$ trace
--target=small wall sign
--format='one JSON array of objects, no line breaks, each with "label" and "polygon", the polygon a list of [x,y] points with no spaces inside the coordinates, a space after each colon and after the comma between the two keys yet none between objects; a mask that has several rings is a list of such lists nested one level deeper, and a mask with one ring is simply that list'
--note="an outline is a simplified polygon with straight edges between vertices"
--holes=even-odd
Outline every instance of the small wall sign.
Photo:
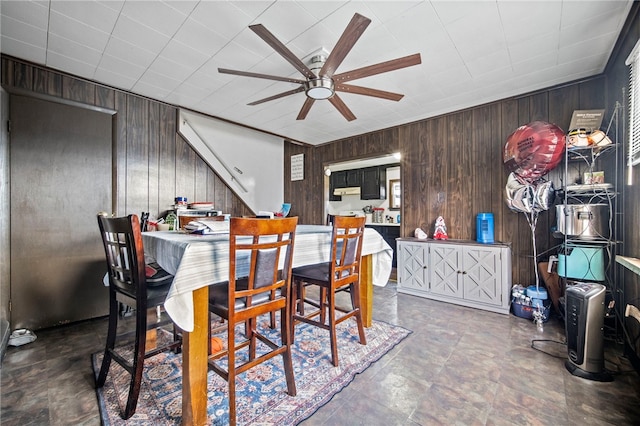
[{"label": "small wall sign", "polygon": [[298,181],[304,179],[304,154],[291,155],[291,181]]}]

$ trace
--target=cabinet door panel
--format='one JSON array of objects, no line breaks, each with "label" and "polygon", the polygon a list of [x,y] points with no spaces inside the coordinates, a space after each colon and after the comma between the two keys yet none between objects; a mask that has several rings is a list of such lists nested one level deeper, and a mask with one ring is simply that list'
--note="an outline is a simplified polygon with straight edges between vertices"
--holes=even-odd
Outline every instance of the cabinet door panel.
[{"label": "cabinet door panel", "polygon": [[346,173],[346,187],[357,187],[361,186],[361,182],[362,180],[361,178],[362,172],[359,168],[355,170],[348,170]]},{"label": "cabinet door panel", "polygon": [[502,301],[501,298],[501,284],[500,255],[499,251],[490,248],[476,247],[471,248],[465,248],[463,261],[464,269],[464,298],[486,303],[500,305]]},{"label": "cabinet door panel", "polygon": [[428,267],[427,263],[428,257],[428,245],[419,243],[415,244],[398,244],[398,255],[401,260],[398,272],[400,287],[412,289],[427,292],[429,288],[428,279]]},{"label": "cabinet door panel", "polygon": [[451,245],[437,244],[432,244],[430,250],[430,276],[431,292],[442,295],[458,297],[463,297],[463,289],[459,277],[461,273],[461,247]]}]

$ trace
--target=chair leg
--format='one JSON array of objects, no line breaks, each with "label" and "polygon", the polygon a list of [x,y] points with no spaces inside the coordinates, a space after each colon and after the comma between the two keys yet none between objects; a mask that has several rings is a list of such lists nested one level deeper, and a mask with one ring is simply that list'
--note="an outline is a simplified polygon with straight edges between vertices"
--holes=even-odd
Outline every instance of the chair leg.
[{"label": "chair leg", "polygon": [[[330,338],[331,346],[332,362],[334,366],[339,366],[338,353],[337,341],[336,330],[336,320],[335,297],[335,291],[329,291],[327,296],[328,298],[328,305],[329,327]],[[324,314],[326,310],[322,309],[322,314]],[[322,289],[326,292],[326,289]]]},{"label": "chair leg", "polygon": [[286,351],[282,353],[288,394],[295,397],[297,392],[295,382],[295,377],[293,368],[291,348],[293,340],[293,336],[290,332],[293,327],[288,323],[290,322],[294,323],[293,316],[287,315],[287,311],[291,309],[288,307],[281,310],[281,333],[282,345],[286,347]]},{"label": "chair leg", "polygon": [[108,332],[105,347],[104,355],[99,374],[96,380],[96,387],[100,388],[104,386],[111,362],[112,358],[110,351],[114,349],[117,332],[117,328],[119,312],[119,305],[115,297],[110,297],[110,303],[108,328]]},{"label": "chair leg", "polygon": [[255,336],[255,332],[257,325],[257,318],[253,317],[255,318],[251,318],[246,322],[249,324],[249,328],[247,336],[249,340],[249,359],[253,361],[256,357],[257,338]]},{"label": "chair leg", "polygon": [[127,402],[123,419],[129,419],[135,412],[141,385],[145,356],[145,352],[147,321],[147,312],[136,312],[136,332],[132,375]]},{"label": "chair leg", "polygon": [[[295,327],[296,321],[294,317],[298,310],[298,299],[297,282],[294,280],[292,280],[290,288],[290,302],[287,306],[288,313],[285,318],[289,318],[288,326],[289,324],[289,336],[292,342],[295,337]],[[281,321],[281,324],[284,324],[284,321]]]},{"label": "chair leg", "polygon": [[[327,288],[323,287],[319,288],[320,322],[323,324],[327,324],[326,318],[327,312],[327,303],[329,295],[328,296]],[[331,309],[330,306],[329,309]]]},{"label": "chair leg", "polygon": [[304,316],[304,308],[305,290],[305,286],[303,281],[295,281],[292,285],[294,292],[294,296],[292,299],[292,303],[294,307],[294,312],[297,308],[298,315]]},{"label": "chair leg", "polygon": [[236,426],[236,376],[235,363],[236,365],[235,356],[235,324],[228,323],[228,373],[229,401],[229,424],[232,426]]},{"label": "chair leg", "polygon": [[350,293],[351,297],[352,309],[357,310],[355,317],[357,322],[358,329],[360,342],[363,345],[367,345],[362,316],[362,311],[360,308],[360,304],[359,283],[352,283],[350,286]]}]

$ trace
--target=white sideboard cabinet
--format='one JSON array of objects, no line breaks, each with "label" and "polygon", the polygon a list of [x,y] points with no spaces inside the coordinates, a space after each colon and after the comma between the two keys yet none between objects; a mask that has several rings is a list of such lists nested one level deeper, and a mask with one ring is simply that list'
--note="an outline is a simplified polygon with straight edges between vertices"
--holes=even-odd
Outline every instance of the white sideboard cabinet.
[{"label": "white sideboard cabinet", "polygon": [[466,240],[424,240],[413,238],[402,238],[397,240],[397,260],[398,292],[505,314],[509,314],[511,294],[511,249],[509,244],[498,243],[492,244],[484,244]]}]

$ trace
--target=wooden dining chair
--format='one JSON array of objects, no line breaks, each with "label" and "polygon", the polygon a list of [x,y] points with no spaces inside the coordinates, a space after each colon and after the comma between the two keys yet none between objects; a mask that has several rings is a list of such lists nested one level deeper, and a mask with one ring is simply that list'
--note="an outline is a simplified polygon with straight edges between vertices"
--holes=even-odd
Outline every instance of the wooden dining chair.
[{"label": "wooden dining chair", "polygon": [[[236,424],[236,377],[245,371],[278,355],[282,355],[288,394],[292,396],[296,396],[296,390],[291,351],[291,312],[290,297],[291,273],[297,217],[277,219],[231,218],[229,240],[229,282],[209,286],[209,308],[211,312],[227,320],[227,346],[209,355],[209,367],[228,382],[229,390],[229,416],[231,426]],[[273,312],[280,312],[280,338],[274,342],[258,329],[258,317]],[[237,334],[236,325],[244,324],[244,335]],[[247,261],[249,265],[248,270],[236,269]],[[260,342],[261,352],[256,351]],[[223,358],[228,362],[221,362]]]},{"label": "wooden dining chair", "polygon": [[[163,320],[148,321],[148,316],[153,317],[166,298],[174,277],[156,265],[148,267],[145,263],[142,237],[138,215],[129,215],[125,217],[111,218],[98,214],[98,222],[105,252],[109,282],[109,323],[104,355],[96,383],[97,388],[104,386],[112,360],[122,366],[131,376],[127,401],[125,409],[121,415],[125,420],[131,417],[135,412],[140,389],[144,364],[144,359],[169,350],[179,351],[181,347],[181,340],[174,325],[170,341],[159,346],[152,341],[147,342],[147,330],[156,330],[172,323],[168,316]],[[135,310],[135,329],[118,335],[119,304],[127,305]],[[134,337],[133,359],[126,345],[116,348],[116,340],[130,342],[131,333]],[[154,343],[154,347],[147,347],[150,343]]]},{"label": "wooden dining chair", "polygon": [[183,229],[189,222],[194,221],[224,221],[225,219],[224,215],[216,216],[201,216],[183,215],[179,215],[179,229]]},{"label": "wooden dining chair", "polygon": [[[353,317],[357,323],[360,344],[366,345],[366,339],[360,304],[360,274],[361,256],[365,222],[365,217],[356,217],[334,216],[330,262],[322,263],[298,267],[293,269],[292,299],[295,307],[292,324],[293,330],[291,338],[295,337],[295,322],[304,322],[328,330],[330,334],[332,361],[334,366],[339,366],[336,332],[336,325]],[[336,294],[345,291],[350,292],[351,308],[347,309],[336,305]],[[306,297],[306,288],[313,285],[319,288],[319,298]],[[305,304],[318,308],[305,315]],[[338,317],[337,312],[343,314]]]}]

